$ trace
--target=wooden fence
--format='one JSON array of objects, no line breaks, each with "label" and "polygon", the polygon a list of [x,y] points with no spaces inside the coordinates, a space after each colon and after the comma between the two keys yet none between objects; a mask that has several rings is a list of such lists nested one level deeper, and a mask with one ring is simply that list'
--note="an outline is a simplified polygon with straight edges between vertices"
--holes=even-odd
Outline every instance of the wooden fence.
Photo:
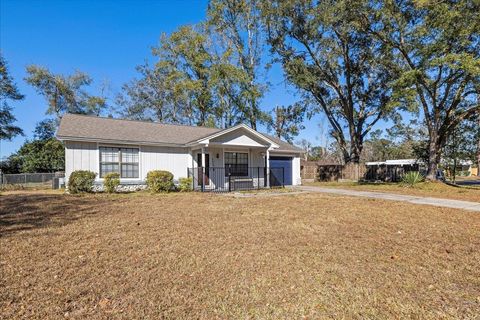
[{"label": "wooden fence", "polygon": [[328,164],[320,162],[310,161],[301,161],[301,176],[302,180],[321,181],[337,181],[342,179],[347,180],[358,180],[363,179],[367,171],[366,166],[362,164],[357,165],[353,164],[341,165],[343,164]]}]

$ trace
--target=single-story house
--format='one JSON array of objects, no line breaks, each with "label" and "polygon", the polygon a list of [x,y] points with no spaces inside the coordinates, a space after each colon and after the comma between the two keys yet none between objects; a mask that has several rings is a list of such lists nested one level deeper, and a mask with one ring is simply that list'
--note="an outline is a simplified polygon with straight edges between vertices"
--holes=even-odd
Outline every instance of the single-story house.
[{"label": "single-story house", "polygon": [[256,131],[246,125],[242,124],[226,129],[222,129],[109,118],[82,115],[66,114],[61,120],[56,137],[65,144],[65,181],[74,170],[88,170],[97,173],[96,184],[101,185],[106,174],[112,172],[121,173],[121,185],[144,186],[147,173],[152,170],[166,170],[172,173],[176,182],[183,177],[192,177],[195,190],[226,191],[286,185],[301,185],[300,170],[300,159],[303,154],[303,150],[277,138]]}]

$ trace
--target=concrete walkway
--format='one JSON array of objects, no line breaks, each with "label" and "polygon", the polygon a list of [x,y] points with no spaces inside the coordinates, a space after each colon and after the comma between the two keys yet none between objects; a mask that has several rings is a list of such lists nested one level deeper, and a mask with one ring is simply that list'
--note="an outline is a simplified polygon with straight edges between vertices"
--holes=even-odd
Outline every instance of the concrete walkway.
[{"label": "concrete walkway", "polygon": [[447,199],[406,195],[378,192],[350,190],[344,189],[328,188],[313,186],[300,186],[295,188],[303,191],[336,194],[340,195],[373,198],[377,199],[398,201],[407,202],[415,204],[429,205],[434,206],[468,210],[480,212],[480,203],[476,202],[464,201]]}]

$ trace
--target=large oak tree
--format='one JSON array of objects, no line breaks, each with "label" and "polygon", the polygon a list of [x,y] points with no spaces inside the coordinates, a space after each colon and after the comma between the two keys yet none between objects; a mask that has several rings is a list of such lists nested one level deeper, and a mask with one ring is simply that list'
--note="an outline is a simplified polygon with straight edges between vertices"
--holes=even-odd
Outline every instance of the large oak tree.
[{"label": "large oak tree", "polygon": [[432,180],[436,178],[436,171],[442,157],[442,150],[452,132],[463,120],[480,113],[479,97],[480,91],[480,2],[471,0],[421,1],[389,1],[374,1],[370,3],[375,10],[362,13],[364,25],[371,35],[382,41],[394,57],[392,61],[400,71],[399,77],[396,83],[404,96],[414,98],[423,114],[424,121],[428,129],[428,178]]},{"label": "large oak tree", "polygon": [[324,112],[332,129],[331,133],[341,150],[345,162],[359,163],[365,138],[378,121],[388,118],[399,105],[401,98],[395,94],[393,83],[397,70],[389,65],[392,54],[384,49],[383,43],[363,30],[358,18],[368,7],[364,1],[326,1],[278,0],[263,3],[263,16],[268,32],[268,39],[274,53],[278,56],[288,80],[305,94],[314,104],[313,112]]}]

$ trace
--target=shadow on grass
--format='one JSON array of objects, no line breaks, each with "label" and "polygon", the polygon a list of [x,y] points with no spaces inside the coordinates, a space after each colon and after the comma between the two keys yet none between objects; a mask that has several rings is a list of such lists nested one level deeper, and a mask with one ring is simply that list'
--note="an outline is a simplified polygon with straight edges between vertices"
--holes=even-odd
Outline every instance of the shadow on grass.
[{"label": "shadow on grass", "polygon": [[97,213],[99,208],[108,200],[91,196],[72,196],[60,194],[21,194],[0,195],[0,236],[4,236],[21,231],[52,226],[61,226],[72,222],[88,215]]}]

